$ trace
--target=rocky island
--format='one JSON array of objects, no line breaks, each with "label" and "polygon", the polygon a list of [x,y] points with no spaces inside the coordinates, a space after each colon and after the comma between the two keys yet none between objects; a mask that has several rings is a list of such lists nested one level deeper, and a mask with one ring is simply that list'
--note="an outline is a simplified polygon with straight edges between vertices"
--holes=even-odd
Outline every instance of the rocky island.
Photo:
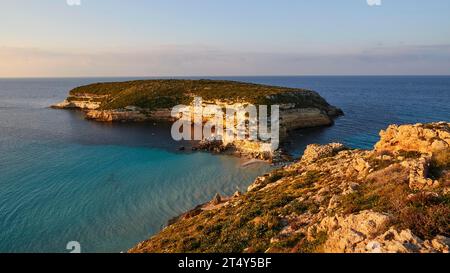
[{"label": "rocky island", "polygon": [[[84,111],[86,119],[104,122],[143,122],[153,120],[174,121],[174,117],[170,114],[173,107],[180,104],[191,105],[195,97],[201,97],[204,105],[216,105],[223,109],[249,105],[278,105],[280,110],[280,138],[285,139],[291,130],[302,128],[332,125],[334,118],[343,114],[342,110],[331,105],[316,92],[308,90],[254,84],[230,81],[210,80],[148,80],[108,83],[98,83],[79,87],[72,90],[65,101],[51,107],[58,109],[78,109]],[[199,145],[200,149],[222,152],[228,150],[240,156],[268,160],[279,160],[282,154],[278,151],[267,153],[263,148],[263,142],[258,141],[235,141],[231,143],[221,143],[205,141]]]},{"label": "rocky island", "polygon": [[170,221],[169,225],[158,234],[134,247],[128,252],[135,253],[211,252],[282,253],[334,252],[342,253],[387,252],[449,252],[450,240],[450,122],[393,126],[380,133],[381,139],[372,150],[355,150],[338,143],[308,146],[300,160],[256,179],[245,194],[237,193],[230,197],[216,196],[212,201],[197,207]]}]

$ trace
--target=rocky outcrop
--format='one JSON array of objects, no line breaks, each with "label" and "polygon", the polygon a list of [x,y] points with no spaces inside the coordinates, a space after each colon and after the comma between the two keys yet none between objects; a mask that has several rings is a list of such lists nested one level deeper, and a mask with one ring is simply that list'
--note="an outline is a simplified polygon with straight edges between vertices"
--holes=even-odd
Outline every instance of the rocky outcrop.
[{"label": "rocky outcrop", "polygon": [[[401,137],[395,134],[383,134],[376,147],[384,147],[380,150],[350,150],[341,144],[317,145],[308,146],[302,159],[256,179],[246,193],[228,197],[216,198],[175,220],[158,234],[134,247],[130,252],[316,252],[362,253],[375,252],[423,253],[434,252],[449,252],[450,242],[450,158],[441,155],[446,152],[445,145],[437,150],[433,140],[424,142],[420,134]],[[421,124],[422,128],[434,128],[434,135],[442,139],[448,123]],[[402,131],[415,131],[416,125],[402,126]],[[421,144],[414,144],[415,136]],[[423,159],[430,156],[430,162]]]},{"label": "rocky outcrop", "polygon": [[62,102],[51,106],[52,108],[57,109],[73,109],[90,110],[94,110],[99,109],[102,103],[102,101],[108,98],[108,96],[82,93],[81,94],[71,95],[68,98]]},{"label": "rocky outcrop", "polygon": [[403,158],[401,155],[409,156],[413,155],[414,159],[408,158],[404,158],[402,165],[410,170],[409,177],[409,184],[411,189],[421,190],[439,187],[439,182],[429,177],[429,170],[433,160],[437,157],[450,158],[450,124],[445,122],[438,123],[425,124],[405,125],[401,126],[391,125],[387,130],[380,133],[381,139],[375,146],[375,150],[379,152],[390,152]]},{"label": "rocky outcrop", "polygon": [[318,226],[317,230],[327,233],[327,238],[323,245],[323,251],[329,253],[409,253],[413,252],[428,253],[442,252],[449,253],[450,239],[444,236],[436,236],[433,239],[424,241],[415,235],[408,229],[399,231],[391,226],[392,217],[388,215],[371,211],[363,211],[356,214],[352,214],[347,216],[336,216],[324,218]]},{"label": "rocky outcrop", "polygon": [[90,110],[94,110],[99,108],[101,104],[100,102],[89,101],[85,101],[81,100],[82,101],[73,100],[75,101],[64,100],[64,101],[51,106],[52,108],[57,109],[77,109]]},{"label": "rocky outcrop", "polygon": [[88,94],[84,93],[79,95],[72,95],[67,99],[60,103],[50,106],[55,109],[72,109],[84,111],[86,119],[101,122],[142,122],[152,120],[173,120],[171,113],[171,109],[155,109],[151,111],[147,109],[130,105],[123,108],[106,110],[101,109],[102,104],[109,96],[101,96],[93,94]]},{"label": "rocky outcrop", "polygon": [[332,144],[322,145],[314,144],[308,145],[302,157],[301,161],[307,164],[311,163],[323,158],[330,157],[335,155],[339,152],[344,150],[347,149],[343,144],[337,143],[330,143]]},{"label": "rocky outcrop", "polygon": [[450,124],[445,122],[440,122],[440,123],[405,125],[402,126],[394,125],[389,126],[388,129],[380,133],[381,138],[374,148],[378,151],[390,151],[394,152],[403,151],[414,151],[426,154],[432,154],[433,152],[445,150],[450,148]]},{"label": "rocky outcrop", "polygon": [[101,122],[140,122],[152,120],[172,120],[170,109],[155,109],[151,111],[147,109],[135,106],[132,105],[117,109],[101,109],[103,103],[110,97],[106,95],[99,95],[84,93],[81,94],[72,94],[65,100],[63,102],[52,105],[51,108],[58,109],[67,109],[80,110],[84,111],[86,119]]}]

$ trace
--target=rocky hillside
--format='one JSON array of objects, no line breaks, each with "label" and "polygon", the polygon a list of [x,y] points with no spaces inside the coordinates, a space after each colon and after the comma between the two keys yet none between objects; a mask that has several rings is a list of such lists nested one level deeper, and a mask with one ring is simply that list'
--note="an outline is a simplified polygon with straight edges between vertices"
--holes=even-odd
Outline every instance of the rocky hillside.
[{"label": "rocky hillside", "polygon": [[309,145],[301,160],[257,179],[244,194],[238,193],[230,197],[216,196],[211,202],[201,205],[171,221],[169,226],[150,239],[137,245],[129,252],[324,252],[449,252],[450,240],[450,123],[441,123],[393,126],[381,132],[381,138],[373,150],[358,150],[350,149],[341,144]]}]

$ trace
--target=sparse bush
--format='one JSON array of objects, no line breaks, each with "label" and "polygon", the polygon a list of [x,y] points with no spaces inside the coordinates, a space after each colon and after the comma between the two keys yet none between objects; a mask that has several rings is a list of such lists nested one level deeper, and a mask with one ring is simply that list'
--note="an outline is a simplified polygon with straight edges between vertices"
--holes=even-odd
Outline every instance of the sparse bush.
[{"label": "sparse bush", "polygon": [[438,235],[450,236],[450,209],[449,204],[438,204],[427,206],[423,204],[417,204],[408,206],[403,210],[399,210],[398,220],[401,227],[411,229],[415,234],[423,239],[431,239]]},{"label": "sparse bush", "polygon": [[191,237],[189,238],[184,239],[181,241],[181,245],[180,247],[182,252],[192,252],[196,250],[196,249],[200,247],[200,242],[196,239]]},{"label": "sparse bush", "polygon": [[420,152],[416,151],[410,151],[400,150],[399,152],[398,150],[398,155],[405,158],[406,159],[411,159],[420,158],[422,154]]},{"label": "sparse bush", "polygon": [[274,244],[275,247],[282,248],[286,248],[290,249],[294,247],[299,244],[300,241],[305,237],[303,234],[299,233],[289,237],[285,238]]},{"label": "sparse bush", "polygon": [[291,208],[290,206],[291,211],[299,214],[303,214],[303,213],[307,212],[310,206],[305,202],[301,202],[297,200],[294,200],[294,201],[290,203]]},{"label": "sparse bush", "polygon": [[273,173],[268,179],[267,177],[267,181],[270,185],[270,183],[274,183],[278,181],[283,178],[283,174],[278,172],[275,173]]},{"label": "sparse bush", "polygon": [[305,182],[308,183],[313,183],[317,182],[320,178],[320,172],[316,171],[308,171],[306,174]]},{"label": "sparse bush", "polygon": [[445,170],[449,170],[450,168],[450,149],[449,149],[434,153],[431,162],[430,161],[429,174],[430,178],[435,179],[439,179],[442,175]]},{"label": "sparse bush", "polygon": [[289,203],[295,198],[291,197],[293,196],[283,195],[279,198],[277,198],[269,204],[268,208],[270,209],[279,208],[283,207]]},{"label": "sparse bush", "polygon": [[319,252],[321,246],[327,241],[328,237],[327,233],[324,231],[318,233],[313,241],[308,241],[307,238],[303,238],[301,241],[295,248],[297,252],[304,253],[312,253]]}]

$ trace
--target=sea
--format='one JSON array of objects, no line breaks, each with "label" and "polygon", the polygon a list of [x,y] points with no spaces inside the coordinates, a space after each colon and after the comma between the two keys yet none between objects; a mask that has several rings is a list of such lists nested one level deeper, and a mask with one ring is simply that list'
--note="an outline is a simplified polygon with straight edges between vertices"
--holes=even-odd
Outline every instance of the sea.
[{"label": "sea", "polygon": [[[73,87],[92,83],[130,80],[134,78],[30,78],[26,79],[0,79],[0,252],[71,252],[67,248],[69,242],[78,242],[82,252],[124,252],[163,229],[168,220],[197,205],[212,199],[216,193],[230,195],[237,191],[245,191],[255,178],[275,168],[264,162],[245,166],[245,160],[231,156],[199,152],[179,151],[180,144],[170,138],[170,124],[160,123],[130,124],[106,124],[84,120],[81,112],[49,109],[50,105],[62,101]],[[300,157],[308,144],[317,143],[341,142],[353,148],[371,149],[378,139],[379,131],[391,124],[401,124],[450,121],[450,76],[265,76],[261,77],[197,77],[202,78],[231,80],[288,87],[305,88],[317,91],[330,103],[343,109],[346,115],[338,118],[333,126],[300,130],[292,133],[286,147],[293,156]]]}]

